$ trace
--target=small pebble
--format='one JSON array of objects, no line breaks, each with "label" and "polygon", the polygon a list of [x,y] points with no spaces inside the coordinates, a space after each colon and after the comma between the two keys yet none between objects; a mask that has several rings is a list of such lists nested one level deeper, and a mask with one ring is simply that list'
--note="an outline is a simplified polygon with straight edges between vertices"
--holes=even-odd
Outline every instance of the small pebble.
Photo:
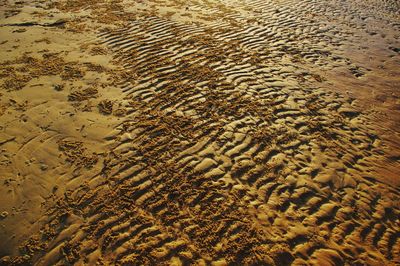
[{"label": "small pebble", "polygon": [[9,214],[7,211],[3,211],[0,215],[0,216],[2,219],[6,218]]}]

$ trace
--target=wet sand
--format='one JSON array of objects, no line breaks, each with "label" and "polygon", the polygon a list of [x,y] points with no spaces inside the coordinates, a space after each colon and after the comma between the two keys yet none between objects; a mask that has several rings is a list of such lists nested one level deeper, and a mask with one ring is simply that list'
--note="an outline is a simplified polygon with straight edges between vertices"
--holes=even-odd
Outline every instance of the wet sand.
[{"label": "wet sand", "polygon": [[137,1],[74,0],[70,1],[0,1],[0,265],[399,265],[400,260],[400,4],[395,0],[341,1],[165,0]]}]

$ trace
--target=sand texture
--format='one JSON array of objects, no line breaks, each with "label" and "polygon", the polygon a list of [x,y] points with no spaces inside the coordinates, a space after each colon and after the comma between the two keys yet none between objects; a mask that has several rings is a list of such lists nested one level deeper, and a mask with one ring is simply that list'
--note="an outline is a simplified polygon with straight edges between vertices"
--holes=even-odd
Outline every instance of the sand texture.
[{"label": "sand texture", "polygon": [[400,2],[393,0],[148,0],[92,0],[28,1],[0,0],[0,265],[400,265]]}]

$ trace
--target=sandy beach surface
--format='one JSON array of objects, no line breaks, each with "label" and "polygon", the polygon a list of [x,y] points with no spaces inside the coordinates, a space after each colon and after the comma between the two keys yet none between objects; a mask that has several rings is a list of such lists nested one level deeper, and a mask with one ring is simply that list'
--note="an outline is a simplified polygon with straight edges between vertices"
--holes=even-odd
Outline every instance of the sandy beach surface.
[{"label": "sandy beach surface", "polygon": [[0,265],[381,265],[400,265],[400,2],[396,0],[112,0],[0,0]]}]

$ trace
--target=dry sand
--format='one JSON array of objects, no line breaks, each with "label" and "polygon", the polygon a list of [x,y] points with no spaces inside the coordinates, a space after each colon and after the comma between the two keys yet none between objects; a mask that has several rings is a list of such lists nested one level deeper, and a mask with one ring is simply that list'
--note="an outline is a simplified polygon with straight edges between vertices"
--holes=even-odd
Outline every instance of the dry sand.
[{"label": "dry sand", "polygon": [[0,265],[400,265],[400,3],[395,0],[314,1],[310,0],[187,0],[108,0],[16,1],[0,0]]}]

